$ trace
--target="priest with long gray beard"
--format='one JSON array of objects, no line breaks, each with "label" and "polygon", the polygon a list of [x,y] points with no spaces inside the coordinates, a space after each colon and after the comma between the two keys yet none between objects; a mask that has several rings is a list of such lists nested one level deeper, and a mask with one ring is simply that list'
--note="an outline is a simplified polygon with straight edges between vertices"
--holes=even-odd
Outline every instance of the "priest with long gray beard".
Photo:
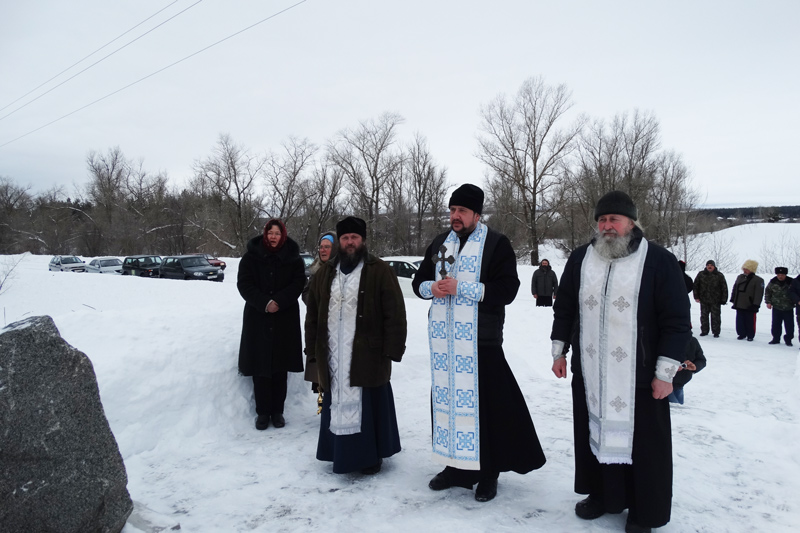
[{"label": "priest with long gray beard", "polygon": [[336,225],[340,251],[336,258],[322,265],[310,281],[305,326],[306,352],[310,361],[317,362],[319,390],[323,392],[323,404],[316,459],[333,462],[333,473],[361,472],[372,476],[381,470],[383,460],[401,450],[392,388],[390,382],[392,362],[400,362],[405,350],[407,327],[403,295],[395,274],[388,264],[368,253],[366,246],[367,227],[364,220],[350,215]]},{"label": "priest with long gray beard", "polygon": [[432,300],[428,327],[432,375],[432,446],[434,459],[446,467],[429,482],[429,488],[436,491],[457,487],[471,489],[476,483],[475,500],[485,503],[496,496],[499,472],[513,471],[522,474],[541,467],[545,460],[525,399],[506,360],[502,345],[505,307],[515,299],[520,284],[516,267],[516,256],[508,238],[480,222],[484,197],[483,191],[475,185],[465,184],[454,191],[449,202],[451,230],[433,238],[413,282],[414,291],[419,297]]},{"label": "priest with long gray beard", "polygon": [[566,264],[554,309],[554,320],[551,337],[554,375],[566,378],[565,344],[570,343],[574,349],[571,362],[575,459],[575,492],[589,496],[576,504],[575,513],[582,519],[594,519],[606,513],[619,513],[628,508],[625,533],[645,533],[670,521],[672,489],[672,451],[670,412],[667,398],[672,391],[672,380],[678,370],[690,336],[690,312],[682,274],[674,254],[644,238],[642,229],[637,225],[637,207],[625,192],[612,191],[601,198],[594,211],[598,231],[591,242],[573,251]]}]

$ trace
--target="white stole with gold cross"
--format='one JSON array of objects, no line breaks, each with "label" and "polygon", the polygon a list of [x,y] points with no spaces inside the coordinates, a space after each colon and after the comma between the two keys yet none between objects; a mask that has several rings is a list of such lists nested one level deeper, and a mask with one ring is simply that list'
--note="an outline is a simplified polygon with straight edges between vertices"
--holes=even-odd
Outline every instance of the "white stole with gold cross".
[{"label": "white stole with gold cross", "polygon": [[631,464],[634,426],[637,338],[637,316],[640,286],[648,245],[643,238],[637,251],[624,258],[609,260],[599,255],[590,245],[581,267],[580,301],[580,327],[581,361],[589,414],[590,446],[599,462],[607,464]]}]

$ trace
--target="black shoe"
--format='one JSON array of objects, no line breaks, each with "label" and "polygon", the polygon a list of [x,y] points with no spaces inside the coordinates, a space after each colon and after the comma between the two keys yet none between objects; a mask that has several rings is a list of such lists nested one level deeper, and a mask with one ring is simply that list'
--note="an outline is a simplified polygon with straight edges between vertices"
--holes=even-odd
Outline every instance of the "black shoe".
[{"label": "black shoe", "polygon": [[475,494],[475,499],[480,502],[487,502],[495,498],[497,491],[497,479],[491,479],[487,480],[482,480],[478,483]]},{"label": "black shoe", "polygon": [[651,528],[638,525],[628,520],[625,526],[625,533],[651,533]]},{"label": "black shoe", "polygon": [[367,475],[374,475],[380,472],[381,471],[382,463],[382,459],[379,459],[378,463],[374,465],[364,468],[361,471],[362,474]]},{"label": "black shoe", "polygon": [[708,334],[708,332],[703,332],[702,334],[701,332],[699,336],[707,336]]},{"label": "black shoe", "polygon": [[737,340],[742,340],[746,338],[746,336],[744,335],[739,335],[737,338]]},{"label": "black shoe", "polygon": [[780,341],[774,339],[768,342],[770,343],[767,343],[771,345],[780,344]]},{"label": "black shoe", "polygon": [[793,344],[791,340],[786,340],[785,343],[788,346],[793,346]]},{"label": "black shoe", "polygon": [[271,415],[273,426],[276,428],[281,428],[285,426],[285,419],[282,413],[276,413]]},{"label": "black shoe", "polygon": [[594,498],[591,495],[577,503],[575,507],[575,512],[578,517],[587,520],[595,519],[606,513],[603,504],[599,500]]},{"label": "black shoe", "polygon": [[713,334],[714,339],[715,338],[719,338],[719,334],[718,333],[714,333],[716,334]]},{"label": "black shoe", "polygon": [[258,430],[265,430],[269,427],[270,417],[267,415],[258,415],[255,422],[255,428]]},{"label": "black shoe", "polygon": [[446,473],[446,471],[442,471],[432,478],[429,483],[429,488],[435,491],[439,491],[451,488],[453,485],[451,480]]},{"label": "black shoe", "polygon": [[748,341],[752,342],[755,339],[752,337],[748,337],[747,340]]}]

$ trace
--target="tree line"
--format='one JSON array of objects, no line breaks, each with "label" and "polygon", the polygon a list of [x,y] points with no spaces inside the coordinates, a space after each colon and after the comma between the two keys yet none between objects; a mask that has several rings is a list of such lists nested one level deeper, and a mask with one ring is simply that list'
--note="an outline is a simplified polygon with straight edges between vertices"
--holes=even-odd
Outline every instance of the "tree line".
[{"label": "tree line", "polygon": [[[319,146],[306,138],[289,137],[277,147],[261,154],[236,142],[231,135],[221,134],[210,152],[192,164],[192,177],[185,187],[171,186],[167,174],[148,172],[141,161],[130,160],[119,147],[87,154],[87,183],[69,196],[60,186],[35,195],[9,177],[0,176],[0,253],[72,254],[89,256],[152,253],[164,255],[201,252],[225,256],[243,255],[248,240],[259,233],[266,219],[280,217],[303,250],[314,250],[318,236],[331,228],[344,214],[354,214],[368,221],[368,246],[379,255],[421,255],[431,238],[448,227],[447,203],[451,186],[446,167],[435,160],[426,137],[418,132],[406,141],[399,137],[404,118],[396,113],[387,113],[343,129]],[[508,235],[519,255],[539,263],[539,245],[552,238],[566,252],[584,243],[592,233],[594,203],[606,192],[615,188],[627,192],[637,205],[647,237],[672,247],[693,232],[702,231],[715,221],[695,210],[699,195],[691,188],[688,169],[679,153],[662,147],[658,120],[653,113],[623,112],[609,120],[572,114],[572,94],[565,85],[548,85],[541,76],[527,79],[513,96],[501,95],[481,106],[476,157],[485,164],[483,177],[458,178],[481,184],[486,192],[485,222]]]}]

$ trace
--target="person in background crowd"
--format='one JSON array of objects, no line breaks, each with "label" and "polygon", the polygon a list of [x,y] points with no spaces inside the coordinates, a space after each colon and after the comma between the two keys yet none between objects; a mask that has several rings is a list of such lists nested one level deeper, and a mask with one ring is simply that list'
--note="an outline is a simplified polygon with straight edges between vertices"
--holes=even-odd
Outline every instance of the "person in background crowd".
[{"label": "person in background crowd", "polygon": [[257,430],[266,430],[271,422],[278,429],[285,425],[284,404],[287,392],[288,372],[303,372],[301,331],[298,299],[306,282],[304,262],[300,256],[298,244],[288,236],[284,224],[278,219],[271,219],[266,223],[262,235],[252,238],[247,245],[247,250],[240,261],[237,284],[238,291],[245,301],[238,367],[243,376],[252,376],[257,416],[255,424]]},{"label": "person in background crowd", "polygon": [[781,332],[785,328],[785,333],[783,340],[787,346],[793,346],[792,341],[794,334],[794,324],[793,309],[795,306],[790,296],[789,291],[793,278],[787,276],[788,272],[788,268],[784,267],[776,267],[775,272],[776,276],[768,283],[765,292],[765,301],[767,308],[772,310],[772,339],[768,344],[779,344],[781,339]]},{"label": "person in background crowd", "polygon": [[548,259],[542,259],[539,267],[534,272],[532,277],[531,288],[532,293],[536,301],[536,306],[552,306],[553,300],[555,299],[558,287],[558,282],[556,274],[552,269]]},{"label": "person in background crowd", "polygon": [[756,315],[762,302],[764,293],[764,280],[756,274],[758,263],[749,259],[744,262],[742,269],[743,273],[737,276],[733,286],[730,301],[736,311],[736,322],[737,340],[746,339],[753,342],[756,329]]},{"label": "person in background crowd", "polygon": [[[715,339],[719,337],[721,328],[721,306],[728,301],[728,287],[724,275],[717,269],[714,260],[708,260],[705,269],[700,271],[695,278],[693,286],[693,296],[696,302],[700,303],[701,336],[707,336],[711,330]],[[709,326],[709,314],[710,316],[710,329]]]},{"label": "person in background crowd", "polygon": [[796,323],[797,321],[799,340],[800,338],[800,274],[793,279],[790,285],[789,291],[789,295],[791,300],[795,307],[796,315]]},{"label": "person in background crowd", "polygon": [[693,378],[694,373],[701,371],[705,367],[707,362],[700,344],[696,337],[692,336],[686,348],[684,355],[684,362],[676,375],[673,379],[673,392],[668,396],[668,400],[672,403],[684,404],[684,385]]},{"label": "person in background crowd", "polygon": [[310,359],[317,361],[320,390],[324,393],[317,452],[317,460],[333,462],[333,473],[361,472],[370,476],[381,471],[383,459],[401,451],[394,400],[390,381],[392,362],[400,362],[405,351],[407,324],[403,295],[395,274],[388,264],[368,253],[366,244],[367,228],[365,221],[349,215],[335,226],[339,241],[339,254],[318,269],[309,287],[305,325],[306,352]]},{"label": "person in background crowd", "polygon": [[[320,237],[318,245],[318,255],[310,266],[310,277],[306,284],[302,294],[302,301],[307,304],[307,300],[308,288],[316,272],[325,264],[336,257],[338,250],[337,237],[335,231],[330,231],[325,233]],[[316,362],[306,355],[306,361],[304,379],[308,382],[312,383],[312,392],[318,393],[318,370]]]},{"label": "person in background crowd", "polygon": [[649,533],[653,527],[661,527],[670,521],[672,494],[672,450],[670,408],[666,399],[673,390],[672,382],[684,357],[690,337],[690,307],[683,278],[675,256],[662,247],[648,241],[637,223],[637,208],[629,196],[622,191],[612,191],[601,197],[595,208],[596,234],[592,241],[572,251],[563,272],[558,297],[554,304],[554,317],[551,339],[552,370],[558,379],[567,377],[565,346],[569,342],[574,350],[571,360],[575,459],[575,493],[589,495],[575,505],[576,516],[587,520],[596,519],[606,513],[619,513],[628,508],[625,533]]}]

